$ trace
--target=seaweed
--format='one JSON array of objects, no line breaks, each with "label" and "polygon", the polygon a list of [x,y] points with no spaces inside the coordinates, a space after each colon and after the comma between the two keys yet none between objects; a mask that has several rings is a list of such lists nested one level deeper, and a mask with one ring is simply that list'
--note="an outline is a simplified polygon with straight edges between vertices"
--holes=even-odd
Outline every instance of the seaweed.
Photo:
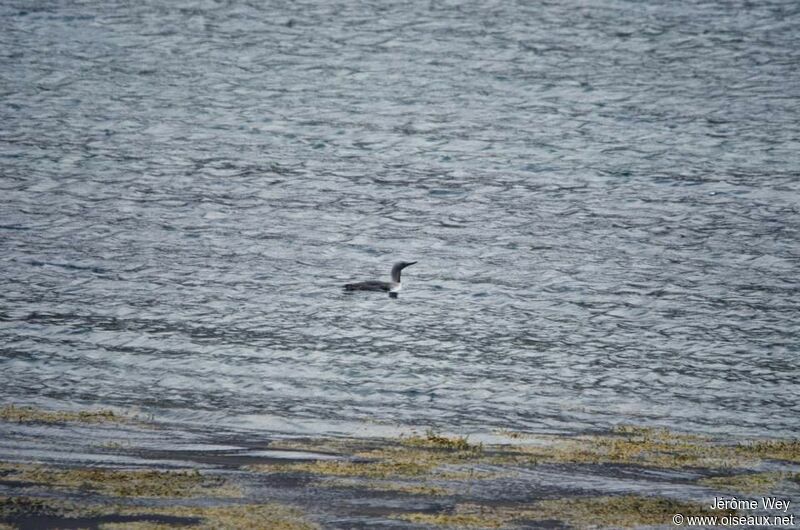
[{"label": "seaweed", "polygon": [[0,474],[5,482],[16,483],[27,485],[34,484],[53,489],[88,491],[120,497],[182,497],[215,496],[235,497],[241,495],[239,488],[218,477],[209,476],[196,470],[168,471],[153,469],[115,469],[96,467],[74,468],[58,468],[39,465],[6,463],[0,462]]},{"label": "seaweed", "polygon": [[19,526],[30,526],[31,522],[47,520],[51,527],[74,527],[78,523],[82,526],[98,527],[104,530],[120,529],[156,530],[175,528],[175,524],[186,525],[203,530],[214,530],[222,528],[292,530],[316,530],[318,526],[308,521],[302,512],[296,508],[278,503],[270,503],[214,506],[132,506],[108,504],[84,503],[78,504],[56,499],[42,499],[27,497],[8,498],[0,496],[0,525]]},{"label": "seaweed", "polygon": [[71,422],[94,423],[123,422],[130,422],[132,418],[118,414],[111,410],[105,409],[97,410],[75,411],[49,411],[27,406],[17,406],[12,404],[0,407],[0,420],[9,422],[30,423],[66,423]]},{"label": "seaweed", "polygon": [[634,495],[617,496],[581,497],[544,500],[527,505],[509,507],[472,504],[458,504],[452,511],[444,513],[413,513],[395,514],[394,518],[427,525],[475,528],[499,528],[525,521],[560,521],[576,528],[627,528],[639,526],[671,524],[673,515],[680,514],[697,516],[712,515],[718,516],[733,515],[735,511],[713,511],[697,503],[680,501],[665,498]]},{"label": "seaweed", "polygon": [[698,483],[705,486],[732,492],[748,494],[765,494],[771,492],[780,484],[787,481],[792,481],[796,482],[800,481],[800,473],[796,473],[781,471],[771,471],[773,472],[753,473],[744,473],[732,475],[709,477],[701,479]]}]

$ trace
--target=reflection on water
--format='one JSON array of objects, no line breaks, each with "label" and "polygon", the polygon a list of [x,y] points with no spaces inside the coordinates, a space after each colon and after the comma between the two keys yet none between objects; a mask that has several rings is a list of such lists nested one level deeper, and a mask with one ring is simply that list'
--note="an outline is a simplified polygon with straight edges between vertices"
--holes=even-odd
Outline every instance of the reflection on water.
[{"label": "reflection on water", "polygon": [[[209,2],[132,4],[113,2],[89,4],[6,2],[0,9],[0,399],[5,402],[139,407],[178,419],[246,424],[276,422],[291,430],[310,424],[327,431],[353,421],[431,424],[454,431],[494,428],[572,431],[632,422],[711,432],[789,434],[798,432],[800,160],[798,5],[784,2],[645,5],[638,3],[437,3],[412,5]],[[404,291],[395,301],[377,293],[342,294],[341,285],[354,279],[386,279],[392,262],[420,261],[404,273]]]}]

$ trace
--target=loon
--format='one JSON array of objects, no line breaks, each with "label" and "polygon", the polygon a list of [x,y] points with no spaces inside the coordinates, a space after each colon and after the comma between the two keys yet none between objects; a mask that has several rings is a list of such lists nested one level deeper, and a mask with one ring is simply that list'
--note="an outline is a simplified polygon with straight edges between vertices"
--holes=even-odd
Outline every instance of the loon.
[{"label": "loon", "polygon": [[375,291],[388,292],[391,297],[396,297],[401,288],[401,270],[416,263],[416,262],[398,262],[393,265],[391,272],[392,282],[376,281],[368,281],[348,284],[344,285],[344,291]]}]

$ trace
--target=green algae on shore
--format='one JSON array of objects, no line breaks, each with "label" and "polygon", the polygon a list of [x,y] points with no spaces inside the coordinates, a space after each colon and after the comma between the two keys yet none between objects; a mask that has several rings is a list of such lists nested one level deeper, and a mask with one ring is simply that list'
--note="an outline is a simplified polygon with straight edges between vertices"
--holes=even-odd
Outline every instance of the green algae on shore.
[{"label": "green algae on shore", "polygon": [[[7,520],[29,516],[33,515],[38,516],[61,517],[63,513],[69,513],[77,509],[77,506],[71,502],[53,499],[49,499],[30,497],[12,497],[0,496],[0,520]],[[92,516],[100,512],[93,507],[86,507],[82,514],[85,516]]]},{"label": "green algae on shore", "polygon": [[778,440],[771,439],[769,440],[757,440],[738,444],[737,450],[741,453],[758,457],[763,459],[792,462],[800,463],[800,439]]},{"label": "green algae on shore", "polygon": [[[192,528],[203,530],[232,529],[255,530],[259,529],[282,530],[314,530],[319,529],[317,525],[306,520],[304,514],[297,508],[277,503],[230,505],[208,507],[178,506],[163,508],[132,509],[130,513],[151,513],[181,517],[197,517],[201,519],[200,523]],[[129,526],[115,526],[103,525],[100,529],[107,530],[127,528]]]},{"label": "green algae on shore", "polygon": [[471,504],[458,504],[452,511],[445,513],[413,513],[395,514],[394,518],[425,525],[466,528],[499,528],[527,521],[559,521],[576,528],[630,528],[638,526],[666,525],[672,523],[672,518],[676,513],[695,516],[714,515],[719,516],[736,514],[732,511],[712,511],[697,503],[677,501],[664,498],[633,495],[622,496],[582,497],[562,499],[543,500],[527,505],[514,507]]},{"label": "green algae on shore", "polygon": [[467,436],[461,436],[449,437],[438,433],[430,429],[426,431],[425,436],[413,435],[405,437],[401,436],[400,441],[401,444],[413,447],[420,447],[451,450],[462,452],[470,452],[476,454],[480,454],[483,449],[483,444],[470,444]]},{"label": "green algae on shore", "polygon": [[77,503],[48,498],[18,497],[14,498],[0,497],[0,525],[6,524],[10,528],[24,525],[26,519],[45,517],[58,526],[75,527],[76,523],[81,527],[91,526],[104,530],[134,529],[139,530],[161,530],[175,528],[177,524],[203,530],[234,529],[316,530],[318,526],[307,520],[302,512],[294,507],[276,503],[244,504],[209,506],[137,506],[90,503]]},{"label": "green algae on shore", "polygon": [[634,426],[619,426],[609,434],[556,438],[540,438],[546,443],[515,445],[509,452],[527,455],[535,462],[628,464],[671,469],[692,467],[699,468],[722,469],[753,465],[765,460],[800,462],[800,441],[795,439],[783,440],[760,440],[740,442],[734,445],[724,443],[706,436],[673,432],[666,429]]},{"label": "green algae on shore", "polygon": [[[317,460],[302,462],[261,464],[250,466],[251,470],[270,473],[289,473],[300,472],[318,475],[383,479],[433,476],[444,479],[459,480],[486,477],[488,473],[477,473],[473,470],[464,470],[458,468],[479,462],[482,457],[482,446],[469,444],[465,439],[450,438],[430,433],[427,437],[403,437],[398,440],[385,440],[380,443],[365,444],[358,440],[338,441],[335,447],[342,460]],[[318,448],[318,444],[301,446],[297,444],[290,444],[292,448],[310,450]]]},{"label": "green algae on shore", "polygon": [[419,476],[431,472],[433,466],[414,462],[360,462],[336,460],[332,461],[324,460],[315,460],[317,461],[274,464],[261,464],[250,466],[251,470],[272,473],[289,473],[302,472],[319,475],[346,476],[372,478],[388,478],[398,476],[406,477],[413,476]]},{"label": "green algae on shore", "polygon": [[800,473],[796,473],[781,471],[771,471],[773,472],[753,473],[743,473],[734,475],[710,477],[699,480],[698,483],[704,486],[731,492],[747,494],[766,494],[772,492],[779,484],[789,481],[800,482]]},{"label": "green algae on shore", "polygon": [[[763,458],[774,458],[782,453],[772,447],[754,444],[727,445],[708,437],[673,432],[663,429],[628,426],[620,426],[608,434],[567,437],[539,437],[538,442],[509,446],[503,456],[494,460],[499,463],[504,461],[526,463],[622,464],[671,469],[692,467],[718,469],[733,468],[755,463]],[[794,447],[775,445],[782,450]]]},{"label": "green algae on shore", "polygon": [[28,423],[67,423],[71,422],[92,423],[126,422],[133,421],[129,417],[120,415],[108,409],[80,411],[51,411],[25,406],[16,406],[12,404],[0,407],[0,420],[9,422]]},{"label": "green algae on shore", "polygon": [[92,491],[103,494],[120,497],[236,497],[241,495],[239,488],[218,477],[211,477],[196,470],[182,471],[169,471],[149,469],[113,469],[96,467],[78,468],[58,468],[32,464],[21,464],[0,462],[0,476],[5,482],[21,484],[28,486],[35,485],[53,489]]},{"label": "green algae on shore", "polygon": [[346,478],[331,478],[317,482],[321,486],[332,488],[344,488],[369,490],[379,492],[389,492],[406,494],[411,495],[434,496],[444,496],[457,494],[453,489],[423,482],[404,481],[394,480],[361,480]]},{"label": "green algae on shore", "polygon": [[[0,500],[0,524],[30,526],[45,518],[50,522],[69,519],[68,525],[115,529],[163,530],[180,526],[207,528],[265,528],[304,530],[316,527],[294,508],[250,498],[247,493],[269,491],[291,503],[298,502],[325,520],[330,517],[352,517],[360,521],[395,519],[427,526],[474,528],[522,527],[532,524],[617,528],[668,524],[672,515],[725,515],[719,511],[710,513],[700,505],[654,496],[616,495],[616,490],[601,489],[592,497],[576,497],[560,483],[569,483],[573,471],[616,481],[619,466],[647,481],[653,467],[668,470],[691,469],[691,475],[702,479],[667,478],[672,485],[697,489],[698,485],[723,491],[771,490],[783,481],[800,481],[793,462],[799,448],[796,440],[763,440],[721,439],[625,425],[607,433],[572,436],[533,435],[515,436],[511,433],[498,444],[471,443],[466,436],[452,436],[430,431],[392,438],[319,438],[236,441],[245,450],[209,456],[196,452],[166,451],[157,458],[182,458],[187,462],[180,471],[164,470],[155,458],[147,468],[81,467],[0,462],[0,480],[23,495],[41,496]],[[134,442],[94,444],[90,447],[114,448],[114,454],[142,456]],[[347,507],[346,515],[331,499],[363,498],[370,498],[369,509]],[[544,485],[536,468],[541,464],[559,480]],[[34,425],[12,425],[12,432],[42,430]],[[326,489],[327,504],[319,504],[321,487]],[[269,453],[288,450],[284,461]],[[74,431],[74,425],[58,421],[64,431]],[[112,497],[103,505],[97,495]],[[69,500],[84,499],[79,507]],[[206,466],[203,472],[195,471],[196,466]],[[267,455],[255,456],[265,447]]]},{"label": "green algae on shore", "polygon": [[480,507],[474,513],[470,513],[471,506],[459,505],[453,513],[407,513],[394,515],[393,518],[419,524],[438,526],[462,528],[501,528],[515,519],[515,515],[500,509],[488,507]]},{"label": "green algae on shore", "polygon": [[[270,473],[305,473],[316,475],[390,480],[431,478],[457,480],[492,478],[507,473],[513,473],[513,467],[546,464],[615,464],[667,469],[699,468],[709,470],[727,470],[759,465],[764,459],[790,461],[796,456],[797,444],[794,440],[726,443],[705,436],[677,433],[662,429],[628,426],[621,426],[606,434],[571,436],[525,436],[524,443],[483,445],[469,443],[465,437],[449,437],[429,431],[424,435],[403,436],[394,440],[354,440],[348,439],[280,441],[275,447],[309,451],[324,451],[341,458],[337,460],[315,460],[300,462],[262,464],[251,466],[251,470]],[[480,464],[499,466],[495,473],[476,472],[475,466]]]},{"label": "green algae on shore", "polygon": [[554,519],[563,521],[574,527],[580,528],[591,527],[616,528],[628,528],[640,526],[673,525],[673,516],[680,514],[687,516],[716,516],[737,515],[735,510],[712,510],[700,503],[681,501],[666,498],[635,495],[624,495],[620,496],[585,497],[545,500],[535,503],[529,515],[531,520],[547,520]]},{"label": "green algae on shore", "polygon": [[462,480],[487,478],[495,475],[487,473],[477,473],[470,470],[446,469],[442,467],[449,464],[464,464],[464,460],[453,460],[437,455],[432,455],[421,452],[389,452],[381,454],[372,453],[372,456],[383,460],[360,460],[356,461],[340,460],[318,460],[303,462],[259,464],[248,466],[249,470],[267,473],[306,473],[314,475],[349,477],[359,477],[373,479],[414,478],[436,477],[445,480]]}]

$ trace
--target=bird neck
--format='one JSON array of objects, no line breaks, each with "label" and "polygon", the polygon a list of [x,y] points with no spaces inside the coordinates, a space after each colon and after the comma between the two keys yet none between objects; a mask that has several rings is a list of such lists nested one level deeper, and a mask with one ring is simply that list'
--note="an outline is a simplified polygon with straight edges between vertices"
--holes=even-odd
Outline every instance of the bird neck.
[{"label": "bird neck", "polygon": [[392,281],[396,283],[400,283],[401,281],[401,273],[402,267],[396,266],[391,270],[391,275]]}]

